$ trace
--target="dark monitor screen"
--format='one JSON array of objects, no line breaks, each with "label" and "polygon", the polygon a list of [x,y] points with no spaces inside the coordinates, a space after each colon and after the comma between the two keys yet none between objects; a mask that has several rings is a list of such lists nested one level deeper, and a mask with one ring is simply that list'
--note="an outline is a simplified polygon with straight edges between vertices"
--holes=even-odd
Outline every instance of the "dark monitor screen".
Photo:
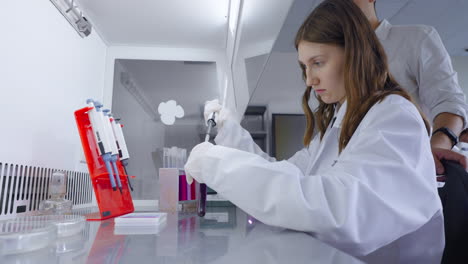
[{"label": "dark monitor screen", "polygon": [[277,160],[281,160],[288,159],[293,156],[296,152],[300,150],[304,147],[303,142],[303,138],[306,126],[306,120],[304,114],[272,114],[272,154]]}]

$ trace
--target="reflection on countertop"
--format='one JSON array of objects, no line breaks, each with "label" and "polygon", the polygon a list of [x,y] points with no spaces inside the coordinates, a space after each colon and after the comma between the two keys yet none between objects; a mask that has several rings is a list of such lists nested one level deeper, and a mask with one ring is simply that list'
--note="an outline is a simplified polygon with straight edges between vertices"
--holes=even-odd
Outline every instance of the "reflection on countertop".
[{"label": "reflection on countertop", "polygon": [[113,219],[87,223],[85,230],[78,236],[62,241],[58,241],[55,246],[26,254],[3,256],[0,263],[4,264],[35,263],[130,263],[134,264],[155,263],[363,263],[358,260],[327,245],[307,234],[268,226],[259,222],[236,207],[208,207],[205,218],[200,218],[194,214],[168,214],[167,223],[157,231],[150,234],[146,234],[139,232],[132,233],[131,228],[125,232],[116,232]]}]

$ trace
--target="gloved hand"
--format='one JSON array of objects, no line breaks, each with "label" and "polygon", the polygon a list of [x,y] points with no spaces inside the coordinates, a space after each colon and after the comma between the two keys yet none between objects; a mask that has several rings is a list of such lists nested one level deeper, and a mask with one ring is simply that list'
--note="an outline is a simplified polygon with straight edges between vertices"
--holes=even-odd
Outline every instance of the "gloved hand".
[{"label": "gloved hand", "polygon": [[215,100],[207,101],[205,104],[204,112],[205,124],[209,125],[208,124],[208,120],[212,118],[212,114],[215,113],[215,121],[218,128],[219,129],[221,129],[225,120],[233,120],[237,121],[235,117],[231,112],[230,110],[224,107],[220,104],[218,99],[213,99]]},{"label": "gloved hand", "polygon": [[203,142],[195,146],[192,150],[184,167],[186,176],[187,183],[190,184],[188,185],[192,184],[194,178],[200,183],[204,183],[201,171],[201,167],[200,158],[207,153],[208,150],[214,146],[212,143],[207,142]]}]

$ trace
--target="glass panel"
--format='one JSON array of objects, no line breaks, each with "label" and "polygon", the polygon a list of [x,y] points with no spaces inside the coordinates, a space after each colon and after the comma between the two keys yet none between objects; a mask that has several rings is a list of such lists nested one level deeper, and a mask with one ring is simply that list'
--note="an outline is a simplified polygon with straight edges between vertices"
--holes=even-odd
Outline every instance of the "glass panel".
[{"label": "glass panel", "polygon": [[274,43],[279,33],[293,0],[244,0],[240,12],[237,35],[237,42],[232,67],[234,89],[236,93],[237,105],[238,110],[244,111],[245,106],[253,93],[257,85],[259,77],[263,70]]},{"label": "glass panel", "polygon": [[[174,146],[187,149],[187,153],[204,138],[205,126],[202,112],[205,101],[220,97],[216,65],[214,62],[155,61],[145,60],[116,60],[115,69],[112,111],[115,118],[121,118],[124,133],[130,156],[128,168],[128,173],[137,177],[131,181],[134,188],[133,199],[142,200],[159,199],[158,180],[158,169],[163,167],[162,151],[164,147],[170,147]],[[184,115],[180,118],[175,115],[162,117],[158,110],[160,104],[165,102],[169,106],[169,100],[174,100],[176,105],[183,108]],[[172,119],[174,123],[170,126],[161,121],[168,121],[164,118]]]}]

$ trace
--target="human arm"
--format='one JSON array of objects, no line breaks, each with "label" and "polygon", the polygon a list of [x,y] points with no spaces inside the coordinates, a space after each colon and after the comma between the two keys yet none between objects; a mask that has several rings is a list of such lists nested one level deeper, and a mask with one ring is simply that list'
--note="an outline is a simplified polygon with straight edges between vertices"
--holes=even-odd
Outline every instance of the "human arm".
[{"label": "human arm", "polygon": [[[467,161],[465,156],[461,154],[451,151],[453,143],[449,137],[445,134],[441,132],[436,132],[431,138],[431,145],[437,174],[444,174],[444,167],[441,162],[442,159],[451,160],[455,161],[459,163],[466,169],[467,167]],[[453,131],[455,135],[459,135],[461,133],[463,126],[463,119],[459,116],[449,113],[441,113],[434,119],[434,123],[433,132],[442,127],[446,127]]]},{"label": "human arm", "polygon": [[[415,47],[419,55],[416,80],[419,86],[419,94],[421,99],[421,103],[429,109],[433,124],[433,132],[442,127],[450,129],[457,137],[459,135],[466,123],[467,117],[466,110],[465,96],[458,83],[457,74],[453,69],[450,57],[443,44],[437,31],[433,27],[428,27],[424,29],[426,34],[420,46]],[[438,157],[441,156],[457,161],[463,158],[454,153],[450,154],[446,151],[452,149],[453,143],[448,136],[443,133],[438,132],[433,135],[431,141],[432,151],[438,175],[444,173],[444,169]]]},{"label": "human arm", "polygon": [[[463,129],[463,121],[462,117],[451,113],[442,113],[438,115],[434,118],[433,132],[442,127],[448,127],[457,137]],[[434,148],[448,149],[448,150],[452,149],[453,143],[447,135],[443,133],[435,133],[431,138],[431,146]]]}]

